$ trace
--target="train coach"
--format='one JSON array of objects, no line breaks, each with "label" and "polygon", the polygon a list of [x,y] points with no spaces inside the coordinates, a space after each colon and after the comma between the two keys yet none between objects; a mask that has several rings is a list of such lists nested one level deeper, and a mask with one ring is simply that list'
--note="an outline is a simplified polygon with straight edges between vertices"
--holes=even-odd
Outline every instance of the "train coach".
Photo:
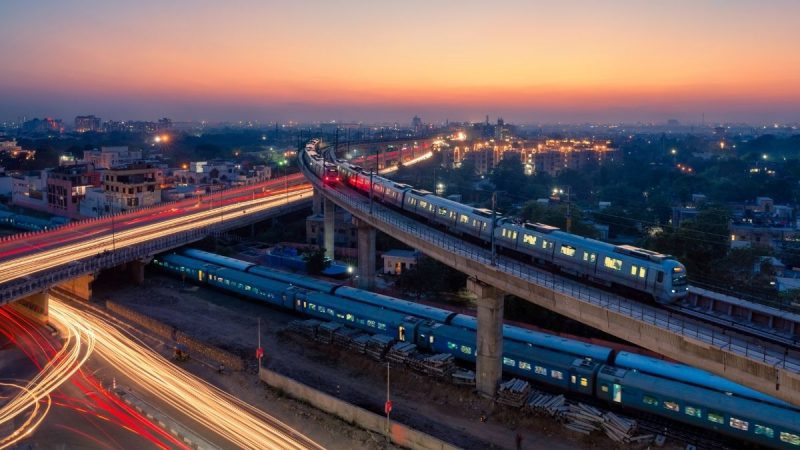
[{"label": "train coach", "polygon": [[[617,365],[610,353],[607,360],[576,356],[583,343],[558,349],[560,338],[550,342],[554,349],[521,342],[504,337],[502,363],[504,372],[529,379],[559,389],[599,398],[613,404],[670,418],[741,439],[775,447],[796,448],[800,446],[800,414],[793,406],[782,407],[777,399],[755,400],[734,389],[738,385],[722,379],[718,386],[704,387],[703,384],[714,384],[713,378],[705,378],[705,372],[685,366],[644,358],[637,361],[637,355],[619,355]],[[399,341],[415,343],[420,349],[451,354],[457,359],[474,363],[477,354],[475,330],[468,328],[468,316],[456,315],[448,319],[458,325],[443,324],[386,306],[384,298],[371,304],[321,292],[315,292],[238,270],[175,254],[169,254],[154,258],[154,264],[197,283],[207,284],[285,309],[368,332],[387,335]],[[666,371],[661,377],[651,374],[657,370],[648,365],[669,365],[658,370]]]},{"label": "train coach", "polygon": [[[685,266],[670,256],[627,245],[614,245],[564,232],[555,227],[542,224],[518,224],[506,217],[498,217],[490,210],[468,206],[404,184],[394,182],[346,162],[339,161],[339,172],[346,183],[357,190],[372,196],[374,200],[402,210],[427,222],[444,228],[453,233],[474,238],[485,243],[491,242],[493,232],[495,242],[500,251],[520,256],[534,263],[575,276],[588,282],[621,288],[636,294],[643,294],[660,303],[672,303],[689,295]],[[323,180],[325,162],[320,158],[314,158],[315,151],[304,161]]]}]

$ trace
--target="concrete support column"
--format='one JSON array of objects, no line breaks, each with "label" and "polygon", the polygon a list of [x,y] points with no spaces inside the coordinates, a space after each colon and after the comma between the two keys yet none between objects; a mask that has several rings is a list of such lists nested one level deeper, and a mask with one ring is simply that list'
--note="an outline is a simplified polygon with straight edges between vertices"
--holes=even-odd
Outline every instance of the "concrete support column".
[{"label": "concrete support column", "polygon": [[370,290],[375,288],[376,258],[375,244],[376,236],[376,230],[364,222],[354,219],[357,226],[358,252],[358,288]]},{"label": "concrete support column", "polygon": [[79,298],[89,301],[92,296],[92,284],[95,278],[95,274],[86,274],[61,283],[57,287],[60,289],[68,292]]},{"label": "concrete support column", "polygon": [[467,288],[477,296],[477,319],[478,325],[476,347],[477,351],[476,362],[476,386],[479,393],[485,396],[494,397],[498,385],[502,378],[502,371],[503,337],[502,332],[503,320],[504,292],[494,287],[481,282],[471,277],[467,282]]},{"label": "concrete support column", "polygon": [[47,291],[39,293],[33,294],[16,301],[10,304],[11,307],[23,315],[45,325],[48,321],[49,313],[49,296]]},{"label": "concrete support column", "polygon": [[332,200],[324,197],[324,241],[323,245],[325,249],[325,256],[333,260],[335,252],[334,235],[335,237],[335,205]]},{"label": "concrete support column", "polygon": [[131,282],[140,285],[144,282],[144,269],[147,263],[139,260],[129,262],[127,269],[129,273]]},{"label": "concrete support column", "polygon": [[323,202],[323,197],[317,188],[313,190],[312,205],[312,215],[321,215],[323,212],[322,206]]}]

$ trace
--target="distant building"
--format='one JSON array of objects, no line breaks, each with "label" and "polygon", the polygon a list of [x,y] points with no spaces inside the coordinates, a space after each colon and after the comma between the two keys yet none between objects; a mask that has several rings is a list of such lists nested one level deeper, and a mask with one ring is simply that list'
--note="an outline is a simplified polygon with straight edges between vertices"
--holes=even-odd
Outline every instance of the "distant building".
[{"label": "distant building", "polygon": [[419,134],[423,131],[424,125],[421,118],[417,116],[414,116],[411,123],[411,126],[415,134]]},{"label": "distant building", "polygon": [[89,115],[85,116],[75,116],[75,131],[79,133],[90,132],[97,132],[102,131],[102,126],[100,118],[93,115]]},{"label": "distant building", "polygon": [[56,133],[61,134],[64,130],[63,122],[59,119],[46,118],[42,119],[34,118],[34,119],[27,121],[22,124],[21,131],[24,133]]},{"label": "distant building", "polygon": [[19,173],[13,174],[11,178],[11,192],[12,204],[42,211],[47,211],[47,206],[46,191],[47,171],[30,171],[32,172]]},{"label": "distant building", "polygon": [[418,261],[418,252],[411,250],[404,250],[392,249],[382,254],[381,257],[383,260],[383,274],[400,275],[405,271],[410,269],[416,266]]},{"label": "distant building", "polygon": [[102,147],[99,149],[88,150],[84,151],[82,164],[91,164],[98,169],[108,169],[120,166],[126,166],[142,161],[142,150],[131,150],[126,146],[118,146],[116,147]]},{"label": "distant building", "polygon": [[80,203],[86,194],[87,190],[100,185],[100,172],[96,171],[93,164],[81,164],[70,166],[62,166],[51,170],[47,175],[47,208],[50,213],[70,218],[80,218]]},{"label": "distant building", "polygon": [[149,164],[140,163],[127,166],[122,166],[104,170],[102,174],[102,186],[106,196],[105,205],[112,211],[119,211],[154,205],[161,202],[161,190],[164,180],[164,174],[162,169]]},{"label": "distant building", "polygon": [[556,175],[563,170],[574,170],[578,171],[614,161],[618,156],[618,149],[609,146],[610,142],[606,141],[574,140],[545,140],[534,147],[522,148],[522,162],[531,166],[534,173],[547,173],[551,175]]}]

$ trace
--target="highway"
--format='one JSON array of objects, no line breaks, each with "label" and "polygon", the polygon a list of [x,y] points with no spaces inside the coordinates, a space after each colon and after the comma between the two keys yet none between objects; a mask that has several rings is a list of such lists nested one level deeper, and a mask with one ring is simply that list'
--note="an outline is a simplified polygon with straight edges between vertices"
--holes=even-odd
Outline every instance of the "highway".
[{"label": "highway", "polygon": [[52,238],[53,242],[47,240],[42,244],[36,244],[35,251],[23,251],[17,256],[8,258],[0,256],[3,260],[0,264],[0,284],[8,281],[105,252],[132,245],[183,231],[211,226],[245,213],[251,214],[279,206],[284,203],[311,198],[313,189],[306,183],[298,183],[287,188],[256,193],[247,191],[229,194],[222,199],[220,207],[220,199],[210,199],[207,207],[204,201],[193,200],[191,205],[166,205],[170,208],[156,213],[150,212],[144,217],[124,218],[126,226],[112,233],[109,224],[103,226],[101,231],[90,229],[70,230],[66,229],[53,236],[48,233],[42,233],[45,239]]},{"label": "highway", "polygon": [[216,438],[227,442],[226,448],[232,446],[249,449],[318,449],[322,448],[310,439],[266,413],[238,399],[176,366],[154,350],[127,335],[121,328],[106,317],[86,308],[77,308],[51,296],[50,303],[51,316],[71,327],[79,324],[93,331],[95,343],[94,353],[134,382],[138,390],[145,391],[180,414],[181,422],[191,428],[213,433]]}]

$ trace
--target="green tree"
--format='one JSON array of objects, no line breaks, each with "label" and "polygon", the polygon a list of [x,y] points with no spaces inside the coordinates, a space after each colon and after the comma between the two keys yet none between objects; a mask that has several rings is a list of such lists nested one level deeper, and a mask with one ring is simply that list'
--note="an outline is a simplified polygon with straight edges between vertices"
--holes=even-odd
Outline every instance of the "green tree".
[{"label": "green tree", "polygon": [[303,259],[306,264],[306,270],[309,274],[318,275],[331,265],[331,261],[325,257],[325,248],[319,248],[314,250],[310,250],[303,255]]}]

